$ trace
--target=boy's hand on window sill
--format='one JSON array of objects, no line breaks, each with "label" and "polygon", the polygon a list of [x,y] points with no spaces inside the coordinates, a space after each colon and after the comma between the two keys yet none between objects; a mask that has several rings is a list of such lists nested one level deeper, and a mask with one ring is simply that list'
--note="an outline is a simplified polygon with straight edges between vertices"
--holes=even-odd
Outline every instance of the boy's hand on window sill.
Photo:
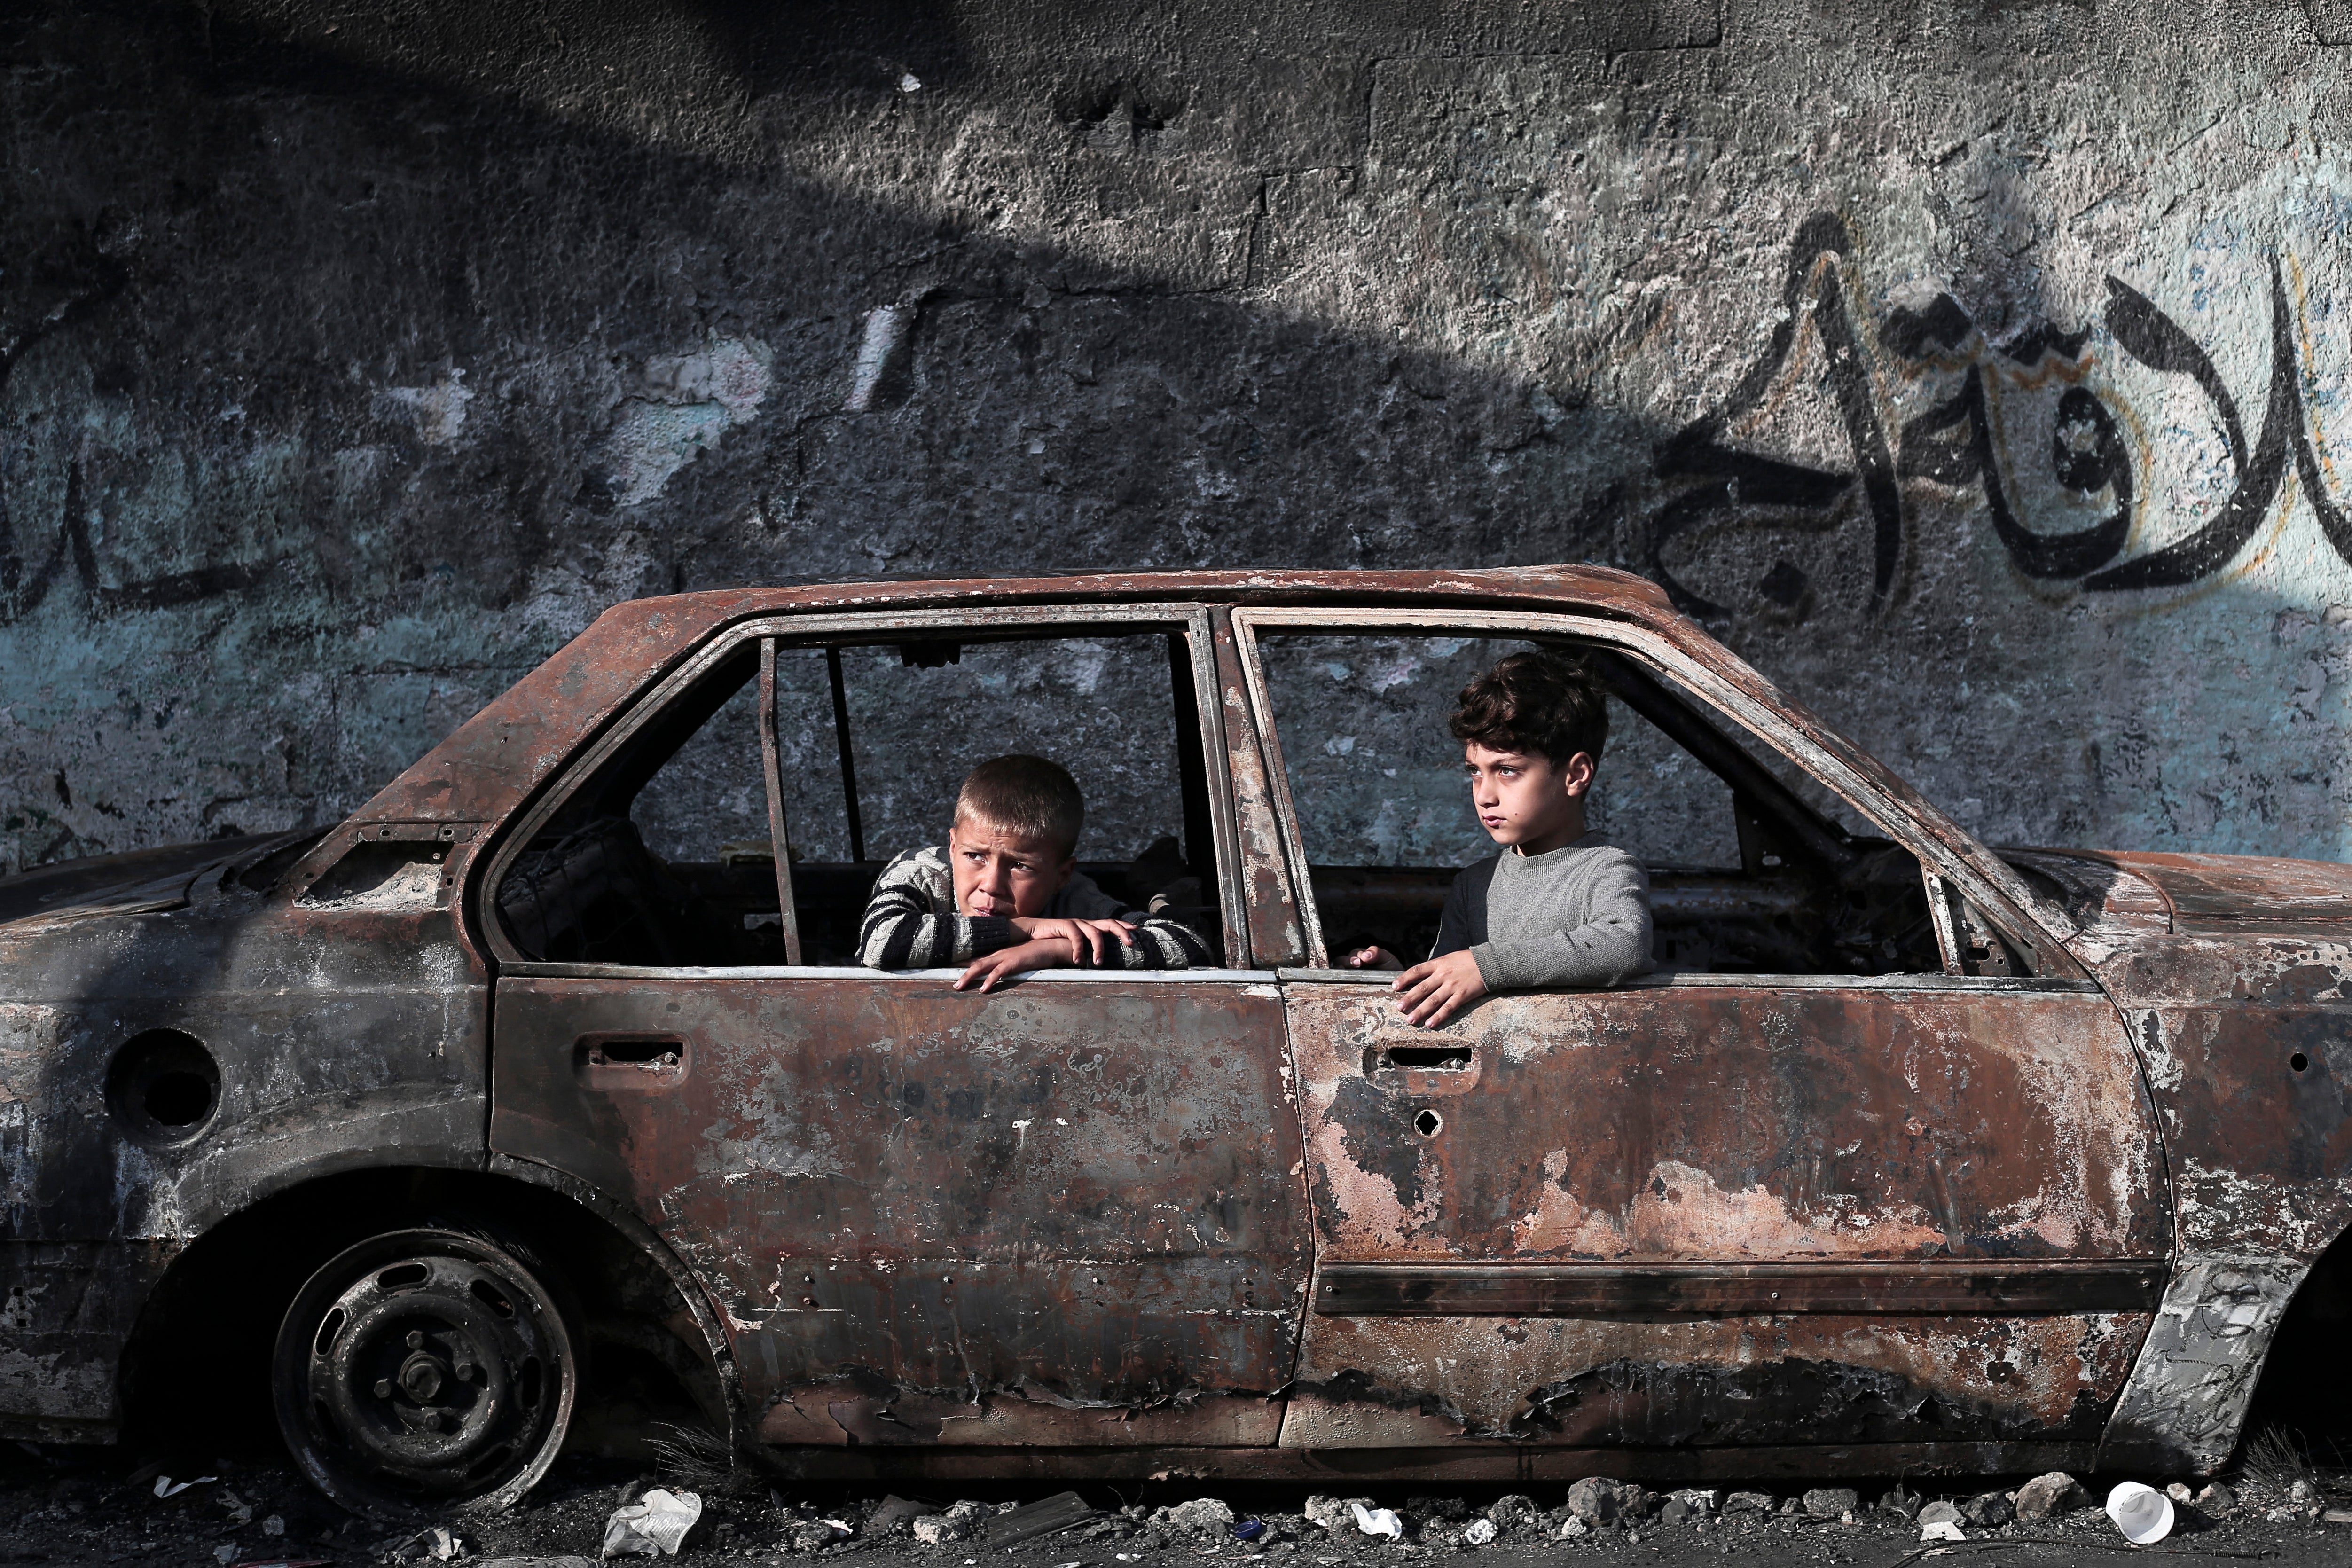
[{"label": "boy's hand on window sill", "polygon": [[1406,967],[1401,959],[1385,948],[1375,945],[1361,948],[1346,954],[1341,961],[1342,967],[1401,971]]},{"label": "boy's hand on window sill", "polygon": [[[1073,957],[1064,962],[1079,964],[1106,963],[1111,953],[1111,943],[1131,944],[1135,928],[1132,923],[1112,919],[1082,919],[1032,917],[1013,917],[1010,923],[1033,942],[1058,940],[1071,944]],[[1028,967],[1045,967],[1033,963]]]},{"label": "boy's hand on window sill", "polygon": [[1417,1027],[1429,1028],[1439,1026],[1463,1008],[1487,994],[1487,987],[1470,951],[1460,950],[1406,969],[1392,984],[1406,1018]]},{"label": "boy's hand on window sill", "polygon": [[1082,963],[1074,939],[1064,937],[1036,938],[998,950],[971,963],[954,984],[960,990],[973,988],[987,993],[999,982],[1018,973],[1036,969],[1074,966]]}]

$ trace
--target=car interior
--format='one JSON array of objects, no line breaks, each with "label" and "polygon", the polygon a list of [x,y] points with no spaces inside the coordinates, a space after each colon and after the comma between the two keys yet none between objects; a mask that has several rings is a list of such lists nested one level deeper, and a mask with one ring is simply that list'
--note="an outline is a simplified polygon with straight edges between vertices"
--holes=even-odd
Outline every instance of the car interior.
[{"label": "car interior", "polygon": [[[1445,729],[1446,715],[1466,679],[1509,653],[1540,646],[1580,660],[1612,698],[1611,736],[1593,789],[1591,823],[1643,859],[1651,880],[1658,972],[1864,975],[1942,972],[1943,957],[1917,858],[1879,835],[1778,755],[1735,738],[1697,699],[1625,655],[1587,642],[1498,640],[1474,633],[1467,637],[1266,636],[1259,639],[1263,668],[1329,962],[1364,947],[1382,946],[1409,964],[1432,952],[1446,893],[1459,867],[1496,851],[1467,808],[1459,747]],[[2025,973],[2021,956],[1980,922],[1969,921],[1973,973]],[[1459,803],[1435,831],[1415,835],[1423,801],[1448,789]],[[1390,782],[1420,768],[1419,788]]]},{"label": "car interior", "polygon": [[1069,767],[1088,799],[1078,869],[1124,903],[1185,920],[1223,959],[1210,805],[1188,645],[1165,625],[1039,635],[992,631],[885,641],[781,643],[771,679],[762,676],[761,642],[748,639],[636,731],[566,799],[507,869],[496,898],[511,942],[533,961],[676,967],[782,965],[790,963],[762,765],[761,691],[772,685],[772,731],[800,964],[854,966],[860,918],[877,877],[892,855],[943,840],[962,773],[990,756],[1028,751]]}]

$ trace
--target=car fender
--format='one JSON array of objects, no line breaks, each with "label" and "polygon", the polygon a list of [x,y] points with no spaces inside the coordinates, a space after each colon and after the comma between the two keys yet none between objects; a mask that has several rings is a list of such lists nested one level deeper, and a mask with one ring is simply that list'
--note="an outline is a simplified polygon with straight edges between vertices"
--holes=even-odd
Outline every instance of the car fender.
[{"label": "car fender", "polygon": [[[2158,895],[2135,930],[2115,921],[2087,931],[2076,949],[2107,988],[2137,1048],[2156,1110],[2175,1205],[2175,1268],[2163,1303],[2103,1438],[2099,1467],[2210,1474],[2226,1465],[2235,1449],[2264,1361],[2289,1302],[2321,1255],[2352,1226],[2352,928],[2332,921],[2180,911],[2152,877],[2133,879]],[[2129,876],[2127,857],[2109,860]]]}]

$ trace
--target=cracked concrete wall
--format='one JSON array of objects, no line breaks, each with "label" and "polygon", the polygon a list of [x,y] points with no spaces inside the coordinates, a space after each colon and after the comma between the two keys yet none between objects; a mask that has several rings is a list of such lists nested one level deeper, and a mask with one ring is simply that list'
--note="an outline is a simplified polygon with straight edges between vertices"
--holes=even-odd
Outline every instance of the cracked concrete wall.
[{"label": "cracked concrete wall", "polygon": [[2352,14],[2340,0],[2197,0],[2178,5],[1622,0],[1167,8],[954,0],[833,6],[222,0],[16,7],[0,33],[0,870],[98,850],[336,818],[611,601],[778,575],[1126,566],[1615,562],[1659,577],[1735,647],[1993,839],[2343,856],[2352,773],[2342,737],[2352,640],[2343,270]]}]

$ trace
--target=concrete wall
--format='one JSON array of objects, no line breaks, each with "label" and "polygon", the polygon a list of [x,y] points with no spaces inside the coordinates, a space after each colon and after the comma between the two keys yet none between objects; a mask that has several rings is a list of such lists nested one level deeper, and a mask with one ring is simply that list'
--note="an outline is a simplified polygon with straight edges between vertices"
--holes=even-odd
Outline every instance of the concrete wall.
[{"label": "concrete wall", "polygon": [[1664,578],[1735,647],[1995,839],[2344,856],[2352,769],[2342,731],[2352,664],[2352,417],[2344,306],[2352,6],[2340,0],[2191,0],[2177,5],[1561,0],[1170,6],[909,0],[869,6],[223,0],[209,5],[17,6],[0,33],[0,868],[167,839],[333,819],[614,599],[772,576],[1150,564],[1614,562]]}]

